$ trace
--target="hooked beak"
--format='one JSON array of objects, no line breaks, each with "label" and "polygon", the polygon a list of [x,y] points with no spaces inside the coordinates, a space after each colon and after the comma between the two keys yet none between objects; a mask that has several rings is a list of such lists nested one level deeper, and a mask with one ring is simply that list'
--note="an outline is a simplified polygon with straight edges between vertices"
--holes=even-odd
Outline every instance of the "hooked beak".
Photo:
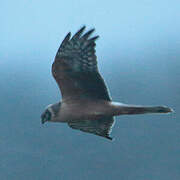
[{"label": "hooked beak", "polygon": [[41,123],[43,124],[47,121],[45,117],[45,113],[44,112],[41,116]]}]

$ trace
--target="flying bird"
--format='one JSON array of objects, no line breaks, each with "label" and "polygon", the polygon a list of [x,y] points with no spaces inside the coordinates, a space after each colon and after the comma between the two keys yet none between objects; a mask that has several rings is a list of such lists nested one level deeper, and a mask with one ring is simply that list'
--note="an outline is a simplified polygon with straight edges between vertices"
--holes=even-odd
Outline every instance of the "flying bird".
[{"label": "flying bird", "polygon": [[69,32],[64,39],[61,44],[58,50],[54,61],[52,65],[52,74],[58,85],[62,95],[62,100],[59,102],[54,104],[50,104],[42,114],[41,119],[42,123],[45,123],[46,121],[53,122],[66,122],[71,128],[80,130],[86,132],[101,136],[112,140],[112,137],[110,135],[114,122],[114,116],[125,115],[141,114],[150,113],[168,113],[174,111],[170,108],[165,106],[151,106],[133,105],[125,104],[117,102],[113,102],[110,96],[109,92],[105,83],[103,79],[98,70],[97,61],[95,50],[96,43],[94,42],[100,37],[98,36],[91,37],[91,36],[95,29],[92,29],[84,33],[85,29],[84,25],[75,35],[71,37],[71,33]]}]

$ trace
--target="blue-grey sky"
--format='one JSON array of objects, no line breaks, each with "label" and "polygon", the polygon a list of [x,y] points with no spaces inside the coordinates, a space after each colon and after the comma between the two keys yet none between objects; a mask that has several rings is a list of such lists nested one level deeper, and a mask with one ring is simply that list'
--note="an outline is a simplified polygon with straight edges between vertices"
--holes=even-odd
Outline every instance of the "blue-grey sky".
[{"label": "blue-grey sky", "polygon": [[[131,180],[165,180],[180,179],[180,122],[180,97],[179,93],[180,87],[180,20],[180,0],[162,0],[156,1],[148,0],[122,1],[116,0],[110,1],[94,0],[78,1],[68,0],[36,1],[18,0],[14,1],[4,0],[0,2],[0,82],[1,86],[0,101],[1,124],[0,129],[0,179],[8,180],[12,179],[43,180],[69,179],[78,180],[120,179]],[[116,141],[110,142],[102,138],[76,131],[69,128],[64,124],[47,123],[43,127],[40,122],[40,115],[46,105],[57,102],[60,98],[57,86],[51,75],[51,65],[61,41],[70,30],[74,34],[82,25],[86,25],[87,29],[96,28],[95,34],[101,35],[96,47],[100,71],[104,77],[111,92],[112,98],[116,101],[133,104],[155,105],[162,104],[172,106],[177,112],[169,115],[154,115],[128,116],[118,117],[112,133]]]}]

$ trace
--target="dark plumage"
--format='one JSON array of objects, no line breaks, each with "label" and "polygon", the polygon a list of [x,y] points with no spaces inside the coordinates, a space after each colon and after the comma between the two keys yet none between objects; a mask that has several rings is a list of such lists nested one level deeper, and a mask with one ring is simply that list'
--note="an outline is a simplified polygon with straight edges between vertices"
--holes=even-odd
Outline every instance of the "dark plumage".
[{"label": "dark plumage", "polygon": [[84,25],[71,39],[71,33],[69,32],[64,39],[61,44],[57,52],[54,62],[52,66],[52,73],[60,89],[62,96],[62,101],[53,105],[49,105],[45,111],[42,115],[42,123],[47,121],[54,122],[67,122],[70,127],[74,129],[78,129],[82,131],[92,133],[109,139],[113,139],[109,136],[111,130],[114,123],[114,116],[126,114],[133,114],[156,113],[165,113],[172,112],[172,109],[164,106],[144,106],[130,105],[119,103],[112,102],[107,88],[103,79],[100,74],[98,70],[97,63],[97,58],[95,52],[96,41],[99,36],[90,37],[95,29],[92,29],[83,34],[85,27]]}]

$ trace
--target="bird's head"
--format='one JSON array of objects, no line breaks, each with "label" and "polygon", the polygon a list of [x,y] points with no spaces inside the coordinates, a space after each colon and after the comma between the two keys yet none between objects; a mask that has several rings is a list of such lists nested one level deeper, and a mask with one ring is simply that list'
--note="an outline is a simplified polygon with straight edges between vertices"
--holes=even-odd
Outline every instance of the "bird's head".
[{"label": "bird's head", "polygon": [[43,124],[48,121],[53,121],[53,120],[57,115],[60,109],[60,105],[62,104],[59,103],[55,103],[57,104],[51,104],[47,106],[45,110],[41,115],[41,120],[42,124]]}]

